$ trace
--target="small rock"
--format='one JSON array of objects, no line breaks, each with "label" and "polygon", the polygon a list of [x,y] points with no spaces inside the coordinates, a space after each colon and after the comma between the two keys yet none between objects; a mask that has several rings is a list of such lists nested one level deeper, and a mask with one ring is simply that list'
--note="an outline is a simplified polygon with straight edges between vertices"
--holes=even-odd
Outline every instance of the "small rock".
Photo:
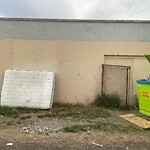
[{"label": "small rock", "polygon": [[27,130],[27,127],[23,127],[23,130]]},{"label": "small rock", "polygon": [[46,134],[47,135],[49,135],[48,131]]},{"label": "small rock", "polygon": [[39,129],[38,132],[40,134],[42,134],[42,129]]},{"label": "small rock", "polygon": [[91,133],[91,131],[89,130],[86,132]]},{"label": "small rock", "polygon": [[30,133],[30,131],[29,130],[25,130],[25,133]]}]

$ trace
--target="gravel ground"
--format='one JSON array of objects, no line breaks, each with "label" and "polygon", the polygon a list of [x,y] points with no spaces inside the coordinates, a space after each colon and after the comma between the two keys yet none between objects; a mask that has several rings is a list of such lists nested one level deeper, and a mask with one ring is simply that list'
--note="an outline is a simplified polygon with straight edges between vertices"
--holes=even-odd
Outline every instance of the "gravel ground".
[{"label": "gravel ground", "polygon": [[[99,149],[104,150],[108,149],[117,150],[150,150],[150,132],[145,130],[146,131],[140,130],[136,132],[130,132],[126,133],[119,131],[98,131],[94,130],[85,132],[77,133],[66,133],[62,131],[63,128],[78,124],[84,125],[95,122],[105,122],[105,123],[109,122],[118,124],[123,125],[131,125],[130,123],[118,117],[119,114],[130,113],[130,112],[111,111],[112,117],[107,118],[87,119],[74,119],[70,117],[58,119],[59,118],[37,118],[35,114],[30,115],[33,117],[23,120],[16,118],[6,117],[0,116],[0,150],[43,150],[51,149],[54,150],[60,149],[65,150],[88,150],[95,149],[95,150]],[[138,112],[133,112],[136,113]]]}]

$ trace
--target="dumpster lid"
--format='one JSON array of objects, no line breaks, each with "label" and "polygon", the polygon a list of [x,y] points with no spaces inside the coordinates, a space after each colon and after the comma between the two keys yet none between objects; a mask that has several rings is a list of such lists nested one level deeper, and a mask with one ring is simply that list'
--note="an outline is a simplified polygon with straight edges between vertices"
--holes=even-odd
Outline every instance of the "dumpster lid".
[{"label": "dumpster lid", "polygon": [[149,62],[150,64],[150,54],[145,54],[145,56]]},{"label": "dumpster lid", "polygon": [[145,79],[140,79],[142,80],[137,80],[135,81],[139,84],[145,84],[150,85],[150,81],[146,81]]}]

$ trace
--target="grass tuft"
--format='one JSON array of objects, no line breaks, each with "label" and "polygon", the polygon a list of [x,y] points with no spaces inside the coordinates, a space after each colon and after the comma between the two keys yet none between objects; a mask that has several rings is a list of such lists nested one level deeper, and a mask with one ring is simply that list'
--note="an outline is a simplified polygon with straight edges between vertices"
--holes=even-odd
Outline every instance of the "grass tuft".
[{"label": "grass tuft", "polygon": [[0,107],[0,115],[1,115],[9,117],[13,116],[14,118],[18,118],[20,114],[37,113],[43,111],[39,109],[26,108],[16,107],[17,108],[5,107]]},{"label": "grass tuft", "polygon": [[121,125],[110,123],[103,123],[100,122],[96,123],[92,125],[90,125],[90,128],[93,129],[97,130],[110,131],[117,132],[118,131],[126,133],[129,132],[135,132],[139,130],[139,129],[132,126],[128,126],[130,125],[126,126]]},{"label": "grass tuft", "polygon": [[11,117],[23,119],[31,118],[31,116],[29,115],[25,117],[21,117],[24,116],[21,114],[26,114],[37,113],[37,117],[40,118],[48,117],[53,118],[51,117],[63,118],[70,117],[82,119],[92,119],[100,117],[102,117],[106,118],[111,116],[111,114],[106,110],[104,108],[92,106],[87,106],[69,105],[54,105],[54,107],[52,109],[48,110],[35,109],[27,108],[23,108],[19,107],[15,108],[5,107],[0,107],[0,115],[7,116],[7,117]]},{"label": "grass tuft", "polygon": [[65,132],[79,133],[80,132],[86,132],[87,130],[84,126],[80,125],[75,125],[70,127],[66,127],[62,130]]},{"label": "grass tuft", "polygon": [[107,111],[102,108],[98,107],[90,106],[84,107],[86,106],[82,106],[74,105],[76,106],[70,105],[55,105],[49,112],[38,114],[38,118],[49,117],[57,117],[59,118],[70,117],[84,119],[91,119],[99,117],[103,117],[106,118],[111,116],[111,114]]},{"label": "grass tuft", "polygon": [[105,94],[99,95],[98,94],[93,104],[97,106],[100,106],[108,108],[120,108],[121,106],[121,102],[120,97],[116,94],[109,94],[111,95],[107,94],[103,93]]},{"label": "grass tuft", "polygon": [[126,126],[115,124],[109,123],[105,123],[97,122],[97,123],[86,125],[75,125],[68,127],[66,127],[62,130],[65,132],[74,132],[72,133],[85,132],[91,130],[105,131],[114,132],[124,132],[122,133],[135,132],[140,130],[140,129],[130,126]]}]

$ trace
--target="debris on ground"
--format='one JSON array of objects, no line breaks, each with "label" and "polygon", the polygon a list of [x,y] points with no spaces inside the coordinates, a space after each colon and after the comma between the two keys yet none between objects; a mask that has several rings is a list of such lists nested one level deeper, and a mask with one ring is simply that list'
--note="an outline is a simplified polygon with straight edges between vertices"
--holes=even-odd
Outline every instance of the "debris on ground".
[{"label": "debris on ground", "polygon": [[137,116],[133,114],[126,114],[124,115],[119,115],[120,117],[138,126],[145,129],[149,129],[150,127],[150,121],[147,120]]},{"label": "debris on ground", "polygon": [[92,142],[92,146],[93,145],[100,147],[103,147],[103,145],[95,143],[96,142]]}]

